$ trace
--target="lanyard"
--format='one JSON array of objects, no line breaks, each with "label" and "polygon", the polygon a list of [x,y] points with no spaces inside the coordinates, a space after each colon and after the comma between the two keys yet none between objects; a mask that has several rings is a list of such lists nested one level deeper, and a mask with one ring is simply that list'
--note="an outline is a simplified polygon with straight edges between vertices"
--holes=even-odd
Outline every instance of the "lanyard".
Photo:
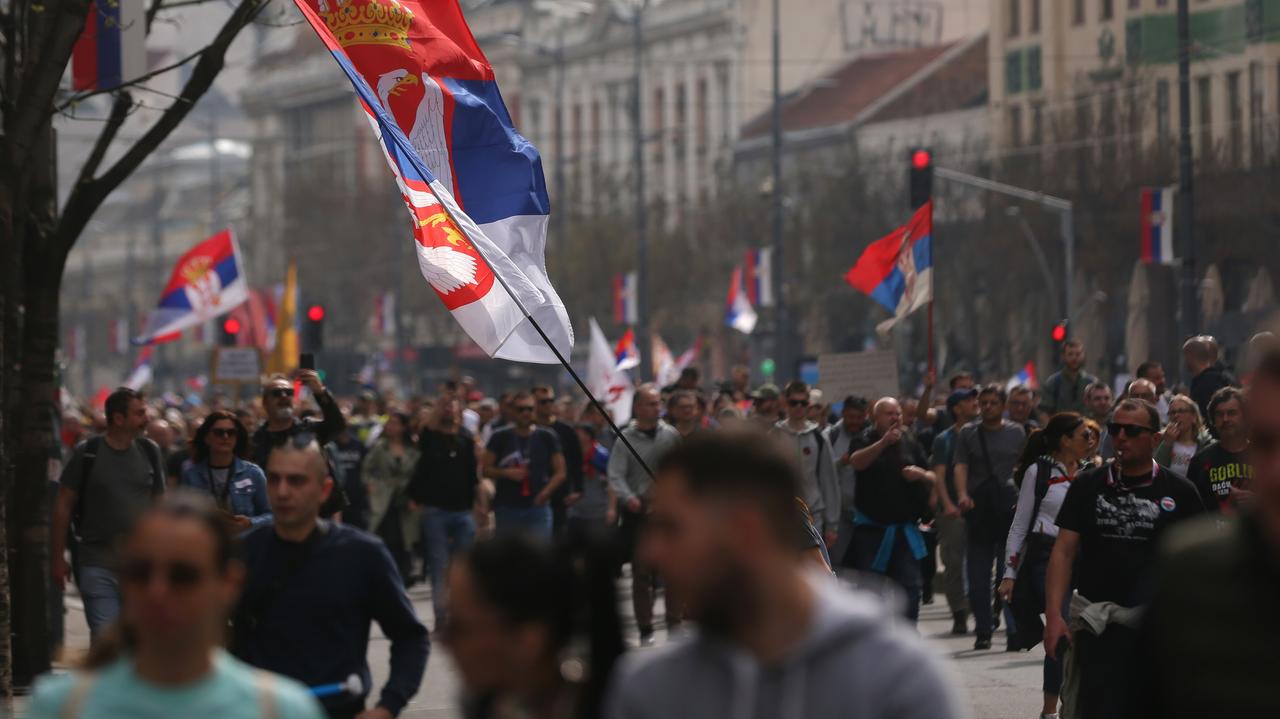
[{"label": "lanyard", "polygon": [[1155,480],[1159,470],[1159,465],[1152,459],[1152,466],[1151,477],[1137,484],[1127,485],[1121,481],[1118,473],[1117,464],[1113,461],[1109,466],[1107,478],[1107,483],[1109,487],[1118,488],[1122,491],[1130,491],[1150,486]]}]

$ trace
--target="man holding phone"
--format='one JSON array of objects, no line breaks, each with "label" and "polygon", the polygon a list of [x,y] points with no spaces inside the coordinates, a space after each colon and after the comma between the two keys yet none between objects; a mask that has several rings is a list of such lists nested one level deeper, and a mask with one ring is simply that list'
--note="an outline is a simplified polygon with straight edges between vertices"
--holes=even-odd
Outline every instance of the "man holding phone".
[{"label": "man holding phone", "polygon": [[[334,464],[327,445],[336,439],[346,426],[346,422],[337,403],[322,383],[309,354],[303,354],[301,364],[313,366],[298,370],[297,379],[310,390],[322,414],[322,419],[296,417],[294,384],[287,376],[276,374],[269,378],[263,386],[261,401],[267,419],[254,433],[252,439],[252,460],[264,469],[272,448],[295,434],[305,432],[315,435],[320,445],[326,449],[325,455],[329,465]],[[322,516],[329,517],[341,511],[349,504],[341,484],[337,482],[322,510]]]}]

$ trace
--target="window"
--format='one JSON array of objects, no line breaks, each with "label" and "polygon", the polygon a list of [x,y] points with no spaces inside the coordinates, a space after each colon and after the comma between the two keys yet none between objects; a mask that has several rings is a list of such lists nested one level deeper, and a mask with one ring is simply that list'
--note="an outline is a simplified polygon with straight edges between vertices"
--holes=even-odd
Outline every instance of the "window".
[{"label": "window", "polygon": [[1039,32],[1041,28],[1041,0],[1029,0],[1030,6],[1030,13],[1028,30],[1029,34],[1035,34]]},{"label": "window", "polygon": [[1022,112],[1020,106],[1015,105],[1008,108],[1008,125],[1010,144],[1014,147],[1019,147],[1023,145],[1022,126]]},{"label": "window", "polygon": [[1102,94],[1098,121],[1098,134],[1101,139],[1104,159],[1113,158],[1117,148],[1116,140],[1117,126],[1116,122],[1117,116],[1117,109],[1116,90],[1108,89]]},{"label": "window", "polygon": [[1170,136],[1170,86],[1168,80],[1158,80],[1156,84],[1156,129],[1158,142],[1166,142]]},{"label": "window", "polygon": [[1227,73],[1227,107],[1229,124],[1228,133],[1228,145],[1229,159],[1232,167],[1239,167],[1243,164],[1244,122],[1240,91],[1241,72],[1237,71]]},{"label": "window", "polygon": [[1038,45],[1027,49],[1026,54],[1026,81],[1027,89],[1032,91],[1039,90],[1042,84],[1041,57],[1041,49]]},{"label": "window", "polygon": [[1082,25],[1085,21],[1085,0],[1073,0],[1073,8],[1072,19],[1073,25]]},{"label": "window", "polygon": [[1020,8],[1022,0],[1007,0],[1008,37],[1017,37],[1020,29]]},{"label": "window", "polygon": [[1249,82],[1250,104],[1249,112],[1251,161],[1257,162],[1261,160],[1264,152],[1263,133],[1263,68],[1260,62],[1251,62],[1249,68]]},{"label": "window", "polygon": [[1006,89],[1009,94],[1015,94],[1022,91],[1023,87],[1022,60],[1022,52],[1015,50],[1008,53],[1006,59]]},{"label": "window", "polygon": [[1033,146],[1039,147],[1043,142],[1043,105],[1037,104],[1032,106],[1031,111],[1031,126],[1030,141]]},{"label": "window", "polygon": [[1198,151],[1202,158],[1213,149],[1212,134],[1212,114],[1211,77],[1203,76],[1196,80],[1200,145]]},{"label": "window", "polygon": [[590,151],[595,161],[598,161],[601,145],[601,107],[598,100],[593,100],[591,105],[590,114]]},{"label": "window", "polygon": [[1114,0],[1101,0],[1100,9],[1100,20],[1105,21],[1112,20],[1114,16]]},{"label": "window", "polygon": [[708,84],[706,78],[699,78],[696,87],[695,130],[695,144],[701,150],[705,150],[708,143]]}]

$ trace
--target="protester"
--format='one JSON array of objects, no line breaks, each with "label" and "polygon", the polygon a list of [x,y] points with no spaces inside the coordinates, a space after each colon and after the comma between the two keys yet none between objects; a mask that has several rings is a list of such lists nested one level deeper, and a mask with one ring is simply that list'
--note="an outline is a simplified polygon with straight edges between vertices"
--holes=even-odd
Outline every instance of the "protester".
[{"label": "protester", "polygon": [[[651,509],[653,478],[650,473],[658,463],[680,440],[679,432],[659,419],[660,397],[657,387],[646,383],[635,391],[632,409],[633,418],[621,434],[639,456],[639,461],[621,441],[611,450],[607,472],[610,485],[617,498],[620,518],[619,541],[624,561],[631,561],[632,601],[642,647],[655,644],[653,610],[656,578],[651,568],[639,553],[639,539]],[[669,588],[665,599],[668,634],[678,626],[681,614],[674,594]]]},{"label": "protester", "polygon": [[1159,362],[1148,360],[1139,365],[1134,372],[1136,378],[1148,380],[1154,385],[1156,393],[1156,405],[1160,414],[1162,426],[1169,421],[1169,404],[1172,398],[1172,393],[1167,389],[1165,369]]},{"label": "protester", "polygon": [[221,650],[228,617],[244,580],[244,567],[235,557],[235,549],[227,524],[208,498],[197,496],[176,496],[144,512],[122,538],[119,576],[123,598],[120,623],[91,650],[82,668],[74,672],[49,675],[38,682],[27,713],[31,719],[131,717],[180,717],[197,719],[320,719],[324,713],[303,686],[283,677],[254,670]]},{"label": "protester", "polygon": [[[392,558],[380,541],[367,533],[321,519],[319,510],[334,485],[325,454],[313,435],[303,432],[288,437],[270,452],[267,465],[268,493],[275,520],[273,525],[256,528],[243,538],[248,581],[233,621],[233,653],[250,664],[291,677],[311,687],[344,681],[354,673],[360,680],[362,689],[321,699],[331,719],[384,719],[397,716],[420,686],[429,650],[427,630],[418,620]],[[365,712],[366,699],[372,684],[367,658],[370,630],[374,620],[390,643],[390,674],[374,708]]]},{"label": "protester", "polygon": [[[369,450],[369,446],[353,433],[353,425],[349,423],[335,437],[329,449],[332,460],[342,478],[343,488],[349,503],[342,516],[342,522],[363,530],[369,530],[370,499],[368,489],[362,477],[362,466]],[[365,434],[376,438],[382,430],[383,417],[377,424],[367,428]]]},{"label": "protester", "polygon": [[958,505],[954,471],[954,453],[961,429],[978,416],[976,388],[953,390],[946,400],[947,414],[953,418],[953,424],[935,438],[930,465],[936,477],[942,480],[935,483],[935,512],[934,526],[938,536],[938,545],[944,567],[944,590],[953,619],[951,635],[963,635],[967,633],[970,608],[967,589],[966,558],[968,541],[966,522]]},{"label": "protester", "polygon": [[815,518],[815,523],[829,548],[835,544],[840,517],[841,498],[836,476],[835,458],[821,426],[808,418],[807,414],[810,403],[810,390],[803,381],[792,381],[786,385],[783,392],[786,402],[786,418],[775,423],[773,433],[789,440],[794,450],[796,460],[801,470],[801,491],[799,495]]},{"label": "protester", "polygon": [[615,662],[624,649],[610,554],[607,547],[581,544],[547,545],[519,535],[504,535],[480,543],[459,557],[450,570],[449,584],[454,610],[442,636],[466,687],[465,717],[477,719],[496,719],[519,716],[559,719],[593,719],[599,716],[606,684]]},{"label": "protester", "polygon": [[838,563],[845,555],[852,540],[854,499],[856,474],[852,466],[849,449],[855,438],[866,428],[868,403],[864,397],[849,395],[842,401],[840,421],[832,425],[826,432],[826,437],[836,464],[837,485],[840,497],[840,516],[837,525],[837,535],[835,544],[829,548],[830,554]]},{"label": "protester", "polygon": [[965,513],[967,538],[966,561],[970,605],[975,621],[975,650],[990,649],[997,620],[993,607],[994,590],[993,563],[1003,566],[1004,545],[1009,529],[1015,502],[1012,480],[1026,437],[1022,427],[1004,418],[1006,394],[1000,385],[985,385],[978,393],[980,420],[961,429],[955,446],[954,469],[958,508]]},{"label": "protester", "polygon": [[421,456],[410,431],[408,415],[393,411],[384,424],[378,439],[367,455],[360,471],[370,498],[369,527],[383,540],[408,587],[414,583],[412,555],[412,548],[420,536],[421,524],[419,512],[410,506],[408,487]]},{"label": "protester", "polygon": [[872,425],[863,431],[850,445],[850,461],[859,479],[854,501],[855,513],[852,546],[842,563],[861,571],[885,576],[897,583],[906,593],[905,615],[913,623],[918,619],[921,593],[920,561],[927,552],[916,523],[926,514],[936,478],[926,467],[928,462],[923,450],[903,429],[903,415],[898,401],[886,396],[874,404]]},{"label": "protester", "polygon": [[602,531],[616,526],[618,517],[617,497],[608,480],[609,450],[594,438],[594,426],[588,423],[579,423],[576,428],[580,444],[583,448],[583,459],[582,468],[583,484],[581,494],[568,509],[568,527],[570,537],[594,536]]},{"label": "protester", "polygon": [[[1056,518],[1081,462],[1090,451],[1090,436],[1082,417],[1076,413],[1060,413],[1051,418],[1045,427],[1032,433],[1025,444],[1014,475],[1019,485],[1017,508],[1006,540],[1003,576],[997,591],[1013,610],[1016,623],[1016,649],[1029,649],[1042,640],[1042,626],[1038,616],[1046,607],[1045,579],[1054,542],[1058,534]],[[1043,703],[1040,719],[1056,719],[1063,674],[1060,660],[1046,653],[1043,671]],[[1064,605],[1058,608],[1064,620],[1068,609]]]},{"label": "protester", "polygon": [[701,428],[698,421],[698,400],[697,395],[693,390],[677,389],[670,396],[667,402],[667,420],[679,433],[682,438],[686,437]]},{"label": "protester", "polygon": [[1083,370],[1086,359],[1084,344],[1077,340],[1068,340],[1063,343],[1061,356],[1062,369],[1052,375],[1043,383],[1040,410],[1043,415],[1049,416],[1062,412],[1086,413],[1086,388],[1097,382],[1096,378]]},{"label": "protester", "polygon": [[1114,403],[1112,390],[1107,384],[1100,382],[1095,382],[1086,389],[1086,409],[1084,415],[1098,424],[1102,429],[1099,438],[1098,454],[1106,461],[1114,457],[1114,448],[1109,434],[1106,429]]},{"label": "protester", "polygon": [[439,630],[447,624],[448,608],[446,581],[448,567],[452,558],[470,548],[476,537],[476,524],[473,513],[487,513],[482,493],[478,491],[480,458],[475,439],[462,425],[459,400],[451,399],[438,402],[433,428],[422,432],[418,441],[418,460],[406,492],[411,502],[421,513],[421,535],[427,559],[427,573],[431,583],[435,628]]},{"label": "protester", "polygon": [[166,489],[159,448],[154,442],[141,436],[147,422],[146,404],[142,395],[135,390],[121,387],[110,394],[104,403],[108,425],[105,434],[85,440],[76,448],[61,475],[50,535],[52,576],[59,589],[63,589],[72,570],[65,557],[69,530],[74,529],[77,542],[73,555],[76,560],[75,581],[82,599],[92,642],[96,642],[102,630],[114,621],[120,612],[120,586],[116,571],[117,565],[116,546],[142,512]]},{"label": "protester", "polygon": [[[1152,405],[1135,400],[1121,400],[1108,428],[1116,449],[1116,461],[1083,473],[1072,482],[1056,518],[1059,530],[1050,559],[1046,583],[1044,644],[1049,656],[1056,659],[1069,643],[1071,655],[1065,660],[1067,683],[1062,690],[1063,715],[1096,719],[1128,717],[1126,693],[1139,671],[1135,655],[1137,614],[1150,597],[1150,571],[1157,540],[1170,525],[1205,511],[1199,496],[1191,483],[1153,462],[1152,453],[1160,439],[1158,410]],[[1070,623],[1059,614],[1072,588],[1073,567],[1077,594],[1070,601]]]},{"label": "protester", "polygon": [[[298,370],[297,379],[310,390],[323,418],[295,416],[294,406],[295,396],[294,384],[284,375],[272,375],[263,386],[261,400],[267,419],[253,434],[251,460],[263,468],[273,447],[294,433],[308,433],[314,436],[322,447],[334,440],[345,426],[345,420],[337,403],[325,387],[314,370]],[[322,516],[339,515],[349,502],[339,482],[322,509]],[[337,477],[336,470],[331,467],[330,473]]]},{"label": "protester", "polygon": [[1029,436],[1031,432],[1041,426],[1039,421],[1033,415],[1036,408],[1034,391],[1025,385],[1019,384],[1009,389],[1007,401],[1007,418],[1012,422],[1022,427],[1025,433]]},{"label": "protester", "polygon": [[1210,415],[1217,438],[1191,460],[1186,477],[1197,487],[1207,510],[1234,514],[1242,505],[1252,502],[1252,467],[1248,458],[1250,428],[1247,420],[1245,395],[1240,389],[1227,386],[1217,391],[1209,402]]},{"label": "protester", "polygon": [[1219,359],[1219,345],[1214,337],[1207,335],[1200,335],[1188,339],[1183,346],[1183,359],[1192,376],[1188,393],[1201,409],[1202,416],[1212,419],[1212,414],[1209,409],[1209,403],[1215,393],[1223,387],[1238,386],[1235,378]]},{"label": "protester", "polygon": [[624,658],[611,684],[605,716],[614,719],[693,717],[712,719],[741,716],[830,718],[841,717],[945,718],[962,715],[953,685],[935,656],[917,636],[888,620],[879,604],[863,594],[849,594],[798,558],[797,539],[802,530],[794,499],[801,487],[795,461],[763,436],[737,432],[699,433],[671,451],[658,465],[652,531],[646,535],[644,553],[684,601],[700,630],[690,640]]},{"label": "protester", "polygon": [[271,522],[270,506],[267,498],[265,476],[259,466],[242,458],[249,452],[249,433],[231,412],[216,410],[209,414],[201,424],[192,443],[192,455],[183,470],[180,484],[210,495],[226,520],[239,532]]},{"label": "protester", "polygon": [[1156,386],[1153,382],[1145,379],[1136,379],[1128,383],[1125,394],[1125,398],[1140,400],[1156,405],[1158,397]]},{"label": "protester", "polygon": [[751,406],[749,418],[759,429],[767,431],[780,419],[779,403],[781,398],[778,388],[772,384],[763,384],[750,394]]},{"label": "protester", "polygon": [[553,530],[558,536],[565,530],[567,522],[567,511],[570,505],[579,499],[583,490],[582,464],[583,450],[574,427],[558,416],[555,390],[548,385],[540,385],[533,388],[532,393],[535,400],[535,421],[538,426],[554,432],[559,440],[565,466],[566,479],[553,495],[549,503],[553,514]]},{"label": "protester", "polygon": [[1176,474],[1190,478],[1190,468],[1193,457],[1206,449],[1213,440],[1200,414],[1199,408],[1191,398],[1185,395],[1175,395],[1169,400],[1167,415],[1170,421],[1165,427],[1161,441],[1154,453],[1154,458],[1157,463],[1168,468]]},{"label": "protester", "polygon": [[1280,567],[1274,559],[1280,552],[1280,354],[1272,353],[1260,359],[1247,392],[1246,421],[1249,426],[1250,464],[1257,501],[1238,516],[1203,518],[1175,528],[1163,543],[1154,574],[1152,599],[1144,616],[1135,666],[1141,675],[1130,684],[1130,716],[1140,719],[1188,719],[1204,717],[1251,717],[1280,716],[1280,695],[1275,690],[1277,621],[1275,600],[1280,582]]},{"label": "protester", "polygon": [[513,424],[495,432],[486,446],[483,458],[483,476],[495,481],[496,492],[492,504],[498,531],[524,531],[549,539],[553,531],[553,517],[549,502],[556,491],[566,480],[565,460],[557,434],[534,424],[536,408],[533,396],[527,392],[517,392],[512,397],[511,404],[515,419]]}]

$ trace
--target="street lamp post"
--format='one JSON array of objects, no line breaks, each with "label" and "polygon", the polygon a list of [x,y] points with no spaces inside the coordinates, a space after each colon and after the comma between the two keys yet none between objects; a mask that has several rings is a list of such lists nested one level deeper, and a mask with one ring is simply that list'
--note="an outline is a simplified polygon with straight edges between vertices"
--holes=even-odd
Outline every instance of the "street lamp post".
[{"label": "street lamp post", "polygon": [[775,364],[783,369],[783,380],[789,380],[795,372],[795,364],[792,358],[792,348],[787,303],[784,293],[784,280],[785,270],[783,225],[784,221],[784,203],[782,167],[781,77],[780,72],[781,37],[780,26],[780,0],[772,0],[772,106],[771,110],[772,132],[772,219],[773,271],[771,277],[775,307]]},{"label": "street lamp post", "polygon": [[1189,14],[1188,0],[1178,0],[1177,11],[1177,26],[1179,109],[1179,181],[1178,202],[1181,207],[1181,219],[1174,227],[1181,230],[1181,257],[1179,290],[1180,302],[1180,329],[1184,338],[1197,333],[1196,276],[1194,230],[1193,162],[1191,132],[1190,65]]},{"label": "street lamp post", "polygon": [[643,57],[644,53],[643,16],[647,0],[636,0],[632,7],[634,65],[632,114],[634,165],[636,184],[635,207],[636,257],[637,286],[636,290],[637,310],[640,326],[636,328],[642,362],[636,369],[639,378],[647,379],[646,363],[652,361],[652,346],[649,328],[647,253],[647,227],[646,194],[644,164],[643,101]]}]

